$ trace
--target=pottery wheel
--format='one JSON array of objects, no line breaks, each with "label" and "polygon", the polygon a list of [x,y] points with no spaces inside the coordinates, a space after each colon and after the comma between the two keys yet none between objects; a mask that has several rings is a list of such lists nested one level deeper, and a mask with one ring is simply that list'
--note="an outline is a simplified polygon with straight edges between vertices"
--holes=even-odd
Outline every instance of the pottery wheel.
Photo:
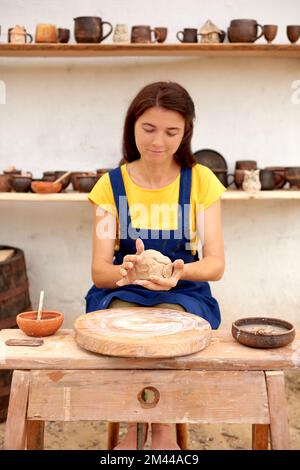
[{"label": "pottery wheel", "polygon": [[211,327],[207,321],[191,313],[171,309],[155,308],[134,307],[130,308],[117,308],[101,310],[83,315],[76,319],[74,326],[76,342],[83,348],[100,354],[123,357],[171,357],[187,355],[202,350],[209,344],[211,336]]}]

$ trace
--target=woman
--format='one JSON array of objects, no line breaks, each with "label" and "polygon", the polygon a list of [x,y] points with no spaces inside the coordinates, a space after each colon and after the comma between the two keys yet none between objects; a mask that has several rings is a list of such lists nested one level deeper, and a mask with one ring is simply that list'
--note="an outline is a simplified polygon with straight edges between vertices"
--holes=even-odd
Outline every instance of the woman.
[{"label": "woman", "polygon": [[[87,312],[114,307],[127,307],[131,305],[169,307],[187,311],[203,317],[216,329],[220,324],[220,312],[217,302],[212,296],[208,282],[221,279],[224,269],[224,252],[221,221],[220,197],[225,189],[209,168],[197,164],[191,150],[191,141],[195,114],[193,101],[185,89],[178,84],[170,82],[157,82],[144,87],[133,100],[126,114],[123,138],[123,158],[124,164],[101,177],[89,195],[89,199],[94,203],[94,227],[92,273],[94,284],[86,296]],[[148,280],[136,279],[135,265],[140,262],[140,255],[144,249],[156,249],[171,259],[173,263],[173,273],[170,279],[153,276]],[[152,449],[178,449],[175,434],[175,425],[152,424]],[[116,449],[136,449],[136,426],[130,424],[126,438]],[[197,247],[202,242],[202,259],[199,260]]]}]

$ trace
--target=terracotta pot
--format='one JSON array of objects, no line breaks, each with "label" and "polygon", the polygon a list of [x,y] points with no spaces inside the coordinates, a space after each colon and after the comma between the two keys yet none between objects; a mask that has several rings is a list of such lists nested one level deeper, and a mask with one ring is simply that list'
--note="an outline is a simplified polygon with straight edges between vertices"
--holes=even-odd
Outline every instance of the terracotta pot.
[{"label": "terracotta pot", "polygon": [[24,312],[17,315],[16,320],[19,327],[27,336],[41,337],[53,335],[62,325],[65,316],[61,313],[56,311],[42,311],[42,320],[37,320],[37,311],[31,311],[29,312]]},{"label": "terracotta pot", "polygon": [[59,193],[62,189],[62,185],[59,181],[58,183],[43,181],[33,181],[31,184],[31,188],[33,192],[41,194]]}]

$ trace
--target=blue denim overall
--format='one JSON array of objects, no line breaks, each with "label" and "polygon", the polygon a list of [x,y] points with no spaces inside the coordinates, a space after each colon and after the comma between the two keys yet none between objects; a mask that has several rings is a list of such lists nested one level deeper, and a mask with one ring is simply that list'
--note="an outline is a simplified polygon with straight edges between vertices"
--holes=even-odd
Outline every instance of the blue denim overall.
[{"label": "blue denim overall", "polygon": [[[192,170],[187,168],[181,169],[180,182],[179,201],[178,216],[177,230],[162,230],[134,229],[135,239],[128,235],[132,228],[130,215],[128,209],[126,193],[120,168],[116,168],[109,173],[112,188],[120,222],[120,249],[116,251],[113,263],[117,265],[122,264],[124,255],[136,253],[135,238],[141,238],[146,249],[154,249],[169,257],[173,261],[181,258],[186,264],[198,260],[198,254],[192,255],[191,251],[186,249],[186,244],[190,243],[189,236],[189,216],[182,216],[184,207],[190,204],[190,197]],[[168,291],[161,290],[157,291],[150,290],[142,286],[132,284],[114,288],[97,288],[94,284],[86,295],[86,313],[108,308],[111,301],[115,298],[145,306],[154,306],[161,303],[171,303],[181,305],[186,311],[197,315],[207,320],[213,329],[217,329],[220,323],[220,310],[217,302],[212,296],[208,282],[200,282],[180,280],[175,287]],[[120,196],[124,196],[126,210],[120,210]]]}]

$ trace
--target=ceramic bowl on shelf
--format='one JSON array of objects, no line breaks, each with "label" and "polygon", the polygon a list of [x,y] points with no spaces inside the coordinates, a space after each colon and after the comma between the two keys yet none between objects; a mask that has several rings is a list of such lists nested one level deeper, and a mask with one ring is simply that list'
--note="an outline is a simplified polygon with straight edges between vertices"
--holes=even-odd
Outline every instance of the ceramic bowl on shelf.
[{"label": "ceramic bowl on shelf", "polygon": [[53,311],[42,311],[42,319],[37,319],[38,311],[30,311],[28,312],[24,312],[17,315],[16,320],[17,324],[22,331],[28,336],[41,337],[53,335],[61,326],[64,320],[64,316],[61,312]]},{"label": "ceramic bowl on shelf", "polygon": [[27,192],[30,190],[32,181],[32,177],[31,176],[21,175],[14,175],[11,179],[10,183],[13,190],[17,192]]},{"label": "ceramic bowl on shelf", "polygon": [[62,184],[59,182],[57,183],[45,181],[33,181],[31,184],[31,188],[33,192],[40,194],[45,194],[58,193],[62,191]]},{"label": "ceramic bowl on shelf", "polygon": [[86,192],[86,193],[90,192],[96,183],[98,181],[99,177],[98,175],[85,175],[81,176],[77,176],[77,186],[79,191],[82,192]]}]

